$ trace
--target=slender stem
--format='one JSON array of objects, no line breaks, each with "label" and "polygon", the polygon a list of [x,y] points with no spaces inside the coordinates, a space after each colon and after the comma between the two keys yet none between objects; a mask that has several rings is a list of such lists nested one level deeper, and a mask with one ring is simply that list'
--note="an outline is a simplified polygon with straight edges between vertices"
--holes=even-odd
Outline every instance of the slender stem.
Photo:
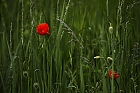
[{"label": "slender stem", "polygon": [[113,80],[114,76],[114,47],[113,38],[113,34],[111,34],[111,43],[112,55],[113,60],[112,61],[112,75],[111,88],[111,93],[114,93],[114,78]]},{"label": "slender stem", "polygon": [[116,79],[115,81],[117,85],[118,90],[119,92],[119,85]]}]

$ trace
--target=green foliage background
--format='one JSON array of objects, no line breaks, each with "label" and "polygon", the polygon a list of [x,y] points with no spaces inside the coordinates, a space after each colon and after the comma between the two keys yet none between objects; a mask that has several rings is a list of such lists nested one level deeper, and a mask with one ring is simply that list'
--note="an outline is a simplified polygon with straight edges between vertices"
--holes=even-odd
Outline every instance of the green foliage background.
[{"label": "green foliage background", "polygon": [[[12,0],[1,0],[0,3],[0,48],[0,89],[1,93],[111,93],[140,93],[140,51],[139,47],[140,41],[140,11],[140,1],[136,0]],[[50,35],[41,36],[36,33],[36,26],[42,22],[47,22],[50,27]],[[121,74],[118,79],[114,80],[109,79],[107,73],[111,69]],[[113,27],[113,33],[110,33],[108,29],[110,26]],[[113,60],[109,60],[110,56]],[[98,56],[100,58],[95,58]]]}]

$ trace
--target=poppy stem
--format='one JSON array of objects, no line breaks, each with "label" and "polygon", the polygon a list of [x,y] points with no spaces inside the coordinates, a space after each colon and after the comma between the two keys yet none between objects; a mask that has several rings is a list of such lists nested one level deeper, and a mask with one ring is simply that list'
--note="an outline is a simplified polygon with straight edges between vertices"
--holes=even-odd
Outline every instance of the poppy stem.
[{"label": "poppy stem", "polygon": [[[114,76],[114,60],[115,56],[114,43],[114,38],[112,34],[111,33],[111,38],[110,36],[111,41],[111,45],[112,57],[113,58],[112,63],[112,74],[111,87],[111,93],[114,93],[114,78],[113,80]],[[111,22],[110,25],[111,27]]]},{"label": "poppy stem", "polygon": [[117,84],[118,92],[119,90],[119,85],[116,79],[115,82]]},{"label": "poppy stem", "polygon": [[110,93],[111,93],[111,82],[109,78],[109,82],[110,86],[109,84],[110,89]]},{"label": "poppy stem", "polygon": [[46,22],[47,22],[47,19],[43,10],[42,8],[42,12]]}]

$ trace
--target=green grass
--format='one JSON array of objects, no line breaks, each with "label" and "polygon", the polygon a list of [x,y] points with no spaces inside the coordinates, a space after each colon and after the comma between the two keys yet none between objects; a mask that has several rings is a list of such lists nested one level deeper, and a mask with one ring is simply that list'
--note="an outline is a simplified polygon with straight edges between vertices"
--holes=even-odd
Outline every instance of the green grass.
[{"label": "green grass", "polygon": [[[0,9],[0,29],[1,27],[0,34],[0,87],[1,93],[140,93],[140,68],[139,70],[140,62],[140,45],[139,27],[140,21],[139,17],[140,15],[139,11],[140,5],[139,7],[140,2],[136,1],[134,2],[131,0],[118,0],[114,1],[108,0],[100,1],[102,0],[91,0],[90,2],[86,0],[29,0],[14,0],[13,2],[6,0],[2,0],[0,3],[1,4]],[[36,33],[36,27],[38,24],[48,22],[50,29],[50,35],[41,36]],[[120,77],[115,80],[108,78],[108,71],[111,69],[119,73],[120,73]],[[113,31],[111,34],[108,27],[113,27]],[[108,59],[112,57],[112,60]],[[97,56],[100,58],[95,58]]]}]

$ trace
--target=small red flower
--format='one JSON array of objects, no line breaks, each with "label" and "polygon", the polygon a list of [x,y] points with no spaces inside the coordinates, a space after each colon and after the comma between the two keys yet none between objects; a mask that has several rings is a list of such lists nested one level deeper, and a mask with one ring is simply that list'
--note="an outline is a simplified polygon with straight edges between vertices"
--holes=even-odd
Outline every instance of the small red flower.
[{"label": "small red flower", "polygon": [[42,23],[40,24],[36,27],[36,29],[37,33],[41,35],[51,34],[49,32],[49,27],[47,23]]},{"label": "small red flower", "polygon": [[[116,72],[114,72],[114,79],[116,79],[121,75]],[[108,77],[112,79],[112,72],[114,71],[110,70],[109,69],[108,76]]]}]

